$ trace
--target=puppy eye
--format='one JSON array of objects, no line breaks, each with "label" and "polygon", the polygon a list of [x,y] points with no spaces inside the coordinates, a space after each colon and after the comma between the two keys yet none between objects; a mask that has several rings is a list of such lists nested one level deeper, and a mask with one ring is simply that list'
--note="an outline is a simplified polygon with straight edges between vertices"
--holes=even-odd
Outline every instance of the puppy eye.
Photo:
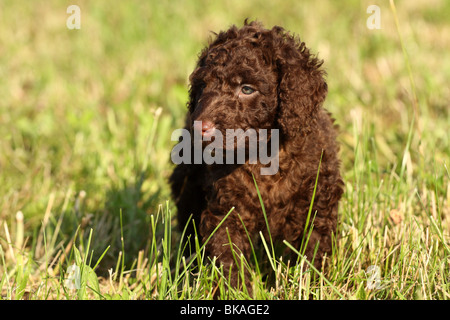
[{"label": "puppy eye", "polygon": [[243,86],[241,90],[242,93],[246,95],[249,95],[255,92],[255,90],[249,86]]}]

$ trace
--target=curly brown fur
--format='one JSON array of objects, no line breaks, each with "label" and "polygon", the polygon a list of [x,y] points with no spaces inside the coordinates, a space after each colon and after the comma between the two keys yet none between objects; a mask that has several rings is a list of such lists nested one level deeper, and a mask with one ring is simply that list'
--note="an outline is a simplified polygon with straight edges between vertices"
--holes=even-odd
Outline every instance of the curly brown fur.
[{"label": "curly brown fur", "polygon": [[[181,164],[176,167],[170,179],[173,195],[176,201],[180,228],[184,228],[191,214],[203,241],[207,239],[231,208],[236,208],[214,234],[206,246],[208,255],[217,257],[227,270],[234,262],[228,239],[228,234],[236,251],[249,258],[252,251],[242,222],[255,243],[261,230],[267,237],[267,228],[253,179],[254,175],[263,200],[272,238],[276,240],[286,240],[297,248],[301,247],[308,212],[312,197],[320,160],[322,156],[316,193],[313,205],[314,226],[305,254],[320,270],[323,256],[332,252],[332,233],[336,230],[338,211],[338,202],[343,192],[341,177],[339,171],[338,148],[333,120],[322,106],[327,93],[327,85],[324,78],[325,72],[320,68],[322,64],[299,39],[277,26],[269,30],[263,28],[259,22],[246,23],[241,29],[233,25],[228,31],[218,33],[214,40],[201,52],[196,68],[190,78],[190,87],[186,128],[192,131],[194,121],[208,122],[225,134],[225,129],[280,129],[279,171],[273,175],[260,175],[261,163],[236,165]],[[241,93],[243,85],[249,85],[256,91],[249,95]],[[236,274],[233,268],[232,283],[236,284]],[[193,233],[192,225],[187,231]],[[315,256],[313,251],[318,246]]]}]

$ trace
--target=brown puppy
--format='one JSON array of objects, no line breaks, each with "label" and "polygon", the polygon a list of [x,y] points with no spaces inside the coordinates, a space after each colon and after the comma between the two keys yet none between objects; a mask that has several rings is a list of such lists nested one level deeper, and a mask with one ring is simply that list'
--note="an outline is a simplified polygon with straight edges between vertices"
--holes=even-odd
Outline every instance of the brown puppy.
[{"label": "brown puppy", "polygon": [[[248,144],[244,163],[224,164],[189,163],[179,164],[175,169],[170,179],[173,195],[177,204],[180,229],[184,228],[191,214],[203,241],[208,238],[231,208],[235,208],[206,244],[208,256],[216,256],[227,272],[235,262],[229,243],[230,237],[235,252],[250,259],[251,248],[247,232],[253,242],[258,240],[260,230],[267,238],[267,228],[253,178],[257,181],[265,208],[272,239],[286,240],[299,250],[304,240],[305,229],[320,162],[320,170],[312,210],[313,230],[305,249],[304,253],[317,269],[321,268],[323,256],[331,253],[332,235],[336,230],[338,214],[338,203],[343,192],[343,184],[339,171],[338,148],[333,120],[322,106],[327,94],[327,87],[321,67],[322,62],[312,55],[303,42],[277,26],[267,30],[258,22],[245,23],[241,29],[233,26],[228,30],[217,34],[215,39],[201,52],[197,66],[190,78],[191,87],[186,129],[205,138],[218,131],[225,137],[227,129],[279,130],[276,154],[279,166],[272,174],[262,174],[261,169],[268,166],[259,161],[249,162]],[[270,150],[274,141],[268,133],[266,147]],[[230,279],[236,284],[236,266]],[[223,142],[223,150],[229,151],[230,147],[225,145],[226,138]],[[194,121],[202,121],[200,127],[194,127]],[[211,142],[202,142],[203,149]],[[193,232],[193,228],[189,227],[188,232]]]}]

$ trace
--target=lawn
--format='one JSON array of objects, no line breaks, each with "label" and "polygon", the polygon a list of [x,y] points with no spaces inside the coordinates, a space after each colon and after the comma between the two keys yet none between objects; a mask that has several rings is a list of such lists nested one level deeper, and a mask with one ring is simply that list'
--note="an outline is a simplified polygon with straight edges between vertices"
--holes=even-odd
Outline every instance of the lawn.
[{"label": "lawn", "polygon": [[[391,1],[208,1],[204,0],[112,1],[1,0],[0,9],[0,299],[212,299],[214,294],[219,299],[450,299],[450,85],[450,2],[445,0]],[[334,116],[340,127],[339,141],[345,192],[340,204],[337,243],[326,270],[312,269],[301,255],[295,264],[273,252],[267,242],[256,249],[252,261],[241,261],[252,270],[253,294],[228,287],[219,266],[205,258],[200,242],[193,257],[183,258],[174,206],[167,181],[173,167],[170,158],[172,131],[183,126],[188,90],[188,78],[194,67],[197,56],[212,34],[233,24],[241,25],[246,17],[261,21],[267,28],[278,24],[296,34],[324,61],[329,91],[325,106]],[[80,7],[80,29],[67,28],[72,13],[66,11],[72,3]],[[379,26],[369,28],[374,12],[366,10],[371,4],[379,7]],[[198,268],[190,268],[195,260]]]}]

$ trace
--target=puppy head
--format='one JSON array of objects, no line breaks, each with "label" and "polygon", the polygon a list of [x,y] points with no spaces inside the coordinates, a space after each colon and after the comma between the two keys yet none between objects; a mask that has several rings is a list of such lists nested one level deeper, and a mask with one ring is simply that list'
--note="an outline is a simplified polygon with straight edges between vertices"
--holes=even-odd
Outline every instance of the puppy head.
[{"label": "puppy head", "polygon": [[190,77],[190,86],[188,107],[192,126],[194,121],[202,121],[201,135],[207,135],[218,129],[225,136],[225,129],[280,129],[284,139],[291,139],[303,132],[308,132],[309,125],[326,97],[327,86],[320,68],[322,62],[310,54],[304,43],[287,33],[280,27],[275,27],[270,30],[264,29],[259,22],[246,22],[242,28],[233,27],[216,35],[215,39],[201,52],[196,68]]}]

